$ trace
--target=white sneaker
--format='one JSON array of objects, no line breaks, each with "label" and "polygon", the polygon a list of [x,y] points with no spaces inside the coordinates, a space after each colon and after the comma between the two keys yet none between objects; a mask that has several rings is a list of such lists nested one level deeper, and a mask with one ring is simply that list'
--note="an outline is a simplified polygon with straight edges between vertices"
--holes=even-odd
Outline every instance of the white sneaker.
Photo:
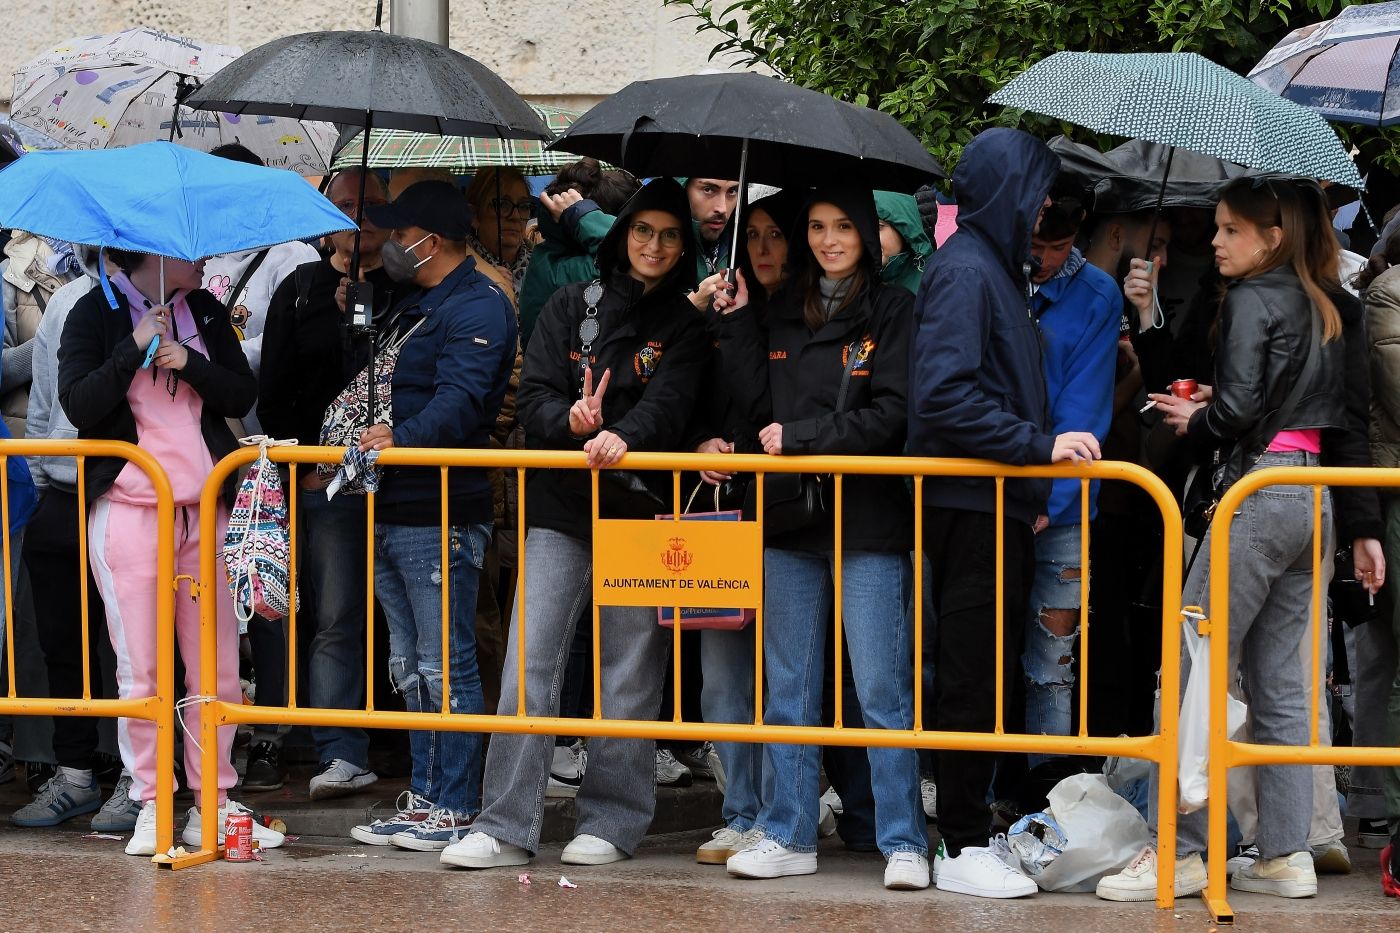
[{"label": "white sneaker", "polygon": [[842,801],[839,795],[833,787],[829,787],[821,796],[820,801],[830,807],[833,812],[838,816],[843,814],[844,808]]},{"label": "white sneaker", "polygon": [[1284,857],[1261,859],[1235,873],[1231,880],[1231,888],[1240,891],[1273,895],[1288,898],[1303,898],[1316,896],[1317,890],[1317,879],[1311,853],[1307,851],[1299,851]]},{"label": "white sneaker", "polygon": [[725,864],[729,857],[743,849],[744,833],[728,826],[713,831],[711,840],[698,847],[695,860],[700,864],[719,865]]},{"label": "white sneaker", "polygon": [[476,869],[510,866],[522,866],[528,864],[531,856],[526,850],[518,846],[500,841],[482,832],[473,832],[442,850],[440,860],[441,864]]},{"label": "white sneaker", "polygon": [[818,834],[819,838],[827,838],[837,833],[837,813],[824,799],[819,801],[819,811]]},{"label": "white sneaker", "polygon": [[563,850],[561,860],[564,864],[581,865],[604,865],[628,859],[628,855],[606,840],[589,834],[578,834]]},{"label": "white sneaker", "polygon": [[891,890],[924,890],[930,885],[929,863],[925,856],[914,852],[894,852],[888,860],[884,875],[884,887]]},{"label": "white sneaker", "polygon": [[732,856],[725,862],[729,875],[742,878],[765,879],[816,873],[817,859],[815,852],[797,852],[786,848],[770,838],[763,838],[759,842]]},{"label": "white sneaker", "polygon": [[[253,839],[263,850],[281,847],[285,841],[284,834],[265,826],[254,815],[253,822]],[[227,799],[217,812],[216,818],[218,827],[217,844],[223,846],[225,842],[227,816],[232,813],[253,815],[253,811],[231,799]],[[202,822],[200,810],[196,807],[191,807],[187,814],[187,822],[182,834],[182,839],[187,846],[200,846],[202,837]]]},{"label": "white sneaker", "polygon": [[126,854],[137,856],[154,856],[156,852],[157,832],[156,834],[157,819],[156,802],[152,800],[142,804],[132,836],[125,848]]},{"label": "white sneaker", "polygon": [[693,776],[689,768],[679,762],[669,749],[657,748],[655,759],[655,783],[660,786],[688,787],[692,784]]},{"label": "white sneaker", "polygon": [[378,778],[376,774],[342,759],[334,759],[323,765],[321,772],[311,778],[309,784],[309,795],[312,800],[321,800],[344,796],[354,793],[377,782]]},{"label": "white sneaker", "polygon": [[[1143,849],[1135,859],[1120,873],[1102,878],[1097,885],[1096,894],[1101,899],[1122,902],[1148,901],[1156,899],[1157,880],[1156,849],[1150,846]],[[1177,860],[1174,879],[1174,896],[1183,897],[1198,893],[1206,887],[1207,881],[1206,869],[1199,853],[1193,853]]]},{"label": "white sneaker", "polygon": [[586,750],[581,741],[576,741],[570,746],[556,746],[553,751],[553,755],[545,797],[550,798],[575,798],[582,782],[586,767]]},{"label": "white sneaker", "polygon": [[937,792],[935,782],[928,778],[920,778],[920,792],[923,812],[928,820],[937,821]]},{"label": "white sneaker", "polygon": [[936,886],[939,890],[981,897],[1002,899],[1029,896],[1038,890],[1035,882],[1010,866],[989,847],[964,847],[958,856],[950,858],[946,853],[946,843],[941,841],[935,858],[933,873]]}]

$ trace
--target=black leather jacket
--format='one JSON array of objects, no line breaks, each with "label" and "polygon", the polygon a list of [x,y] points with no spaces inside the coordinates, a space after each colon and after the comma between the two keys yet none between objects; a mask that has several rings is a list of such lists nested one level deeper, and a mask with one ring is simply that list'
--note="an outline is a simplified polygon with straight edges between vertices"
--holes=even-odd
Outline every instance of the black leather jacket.
[{"label": "black leather jacket", "polygon": [[[1194,415],[1187,431],[1191,440],[1205,447],[1222,448],[1224,469],[1217,486],[1227,488],[1251,467],[1273,439],[1262,435],[1263,423],[1283,404],[1305,364],[1312,332],[1311,315],[1316,313],[1297,276],[1288,268],[1280,268],[1230,284],[1220,318],[1215,356],[1214,397],[1209,405]],[[1338,429],[1346,426],[1343,393],[1344,341],[1338,338],[1321,345],[1319,364],[1287,423],[1277,429]]]}]

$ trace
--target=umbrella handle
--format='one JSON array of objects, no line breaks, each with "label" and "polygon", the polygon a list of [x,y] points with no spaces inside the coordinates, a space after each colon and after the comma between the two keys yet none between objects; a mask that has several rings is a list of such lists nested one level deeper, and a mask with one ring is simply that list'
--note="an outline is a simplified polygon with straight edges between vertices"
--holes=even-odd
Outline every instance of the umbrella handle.
[{"label": "umbrella handle", "polygon": [[742,141],[740,165],[736,203],[733,218],[734,229],[732,235],[731,253],[729,259],[729,268],[726,275],[726,281],[732,289],[737,283],[738,254],[742,213],[743,205],[746,199],[746,187],[747,165],[749,149],[749,140],[746,136]]}]

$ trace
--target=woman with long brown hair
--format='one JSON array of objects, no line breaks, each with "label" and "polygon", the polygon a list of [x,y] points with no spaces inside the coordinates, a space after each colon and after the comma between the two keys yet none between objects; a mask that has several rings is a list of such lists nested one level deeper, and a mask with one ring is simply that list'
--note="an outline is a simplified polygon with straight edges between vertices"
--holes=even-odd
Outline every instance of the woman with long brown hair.
[{"label": "woman with long brown hair", "polygon": [[[1312,182],[1262,177],[1234,181],[1224,189],[1216,212],[1215,261],[1227,285],[1216,329],[1214,375],[1210,399],[1198,401],[1159,394],[1149,395],[1178,434],[1199,447],[1215,451],[1213,479],[1216,497],[1247,473],[1274,466],[1319,466],[1323,449],[1345,431],[1343,322],[1332,296],[1338,289],[1338,246],[1330,226],[1315,212]],[[1309,737],[1310,686],[1300,647],[1310,631],[1313,537],[1322,534],[1324,553],[1330,553],[1334,535],[1332,497],[1324,487],[1322,527],[1314,529],[1311,485],[1271,486],[1250,496],[1232,520],[1230,539],[1230,653],[1250,706],[1256,743],[1305,746]],[[1307,840],[1312,809],[1312,776],[1305,766],[1260,766],[1257,771],[1258,859],[1231,878],[1234,889],[1287,897],[1307,897],[1317,893],[1316,876]],[[1199,810],[1180,819],[1175,891],[1180,897],[1205,887],[1206,810]],[[1154,896],[1157,872],[1153,850],[1147,848],[1125,871],[1099,882],[1098,895],[1111,900],[1148,900]],[[1183,604],[1210,608],[1210,561],[1193,560],[1183,592]],[[1200,553],[1209,554],[1211,532],[1201,539]]]}]

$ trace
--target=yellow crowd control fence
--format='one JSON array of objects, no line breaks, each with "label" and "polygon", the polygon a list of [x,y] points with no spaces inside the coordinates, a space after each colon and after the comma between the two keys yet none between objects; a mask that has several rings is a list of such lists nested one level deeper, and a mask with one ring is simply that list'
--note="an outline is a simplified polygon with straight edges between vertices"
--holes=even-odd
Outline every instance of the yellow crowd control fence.
[{"label": "yellow crowd control fence", "polygon": [[[74,457],[76,462],[78,507],[75,534],[77,545],[72,578],[80,593],[83,688],[81,697],[47,698],[17,696],[16,677],[13,576],[7,571],[4,575],[4,641],[8,671],[5,696],[0,696],[0,714],[19,715],[127,718],[151,721],[155,725],[157,741],[157,851],[168,851],[173,839],[175,707],[174,686],[174,599],[180,583],[174,572],[175,509],[170,481],[154,457],[139,447],[125,442],[100,440],[73,441],[9,439],[0,441],[0,526],[3,530],[3,567],[9,568],[19,542],[11,541],[8,464],[9,457]],[[156,570],[157,693],[152,696],[105,699],[93,697],[89,646],[94,635],[88,628],[89,591],[86,475],[92,458],[119,458],[137,467],[148,476],[156,496],[157,540],[130,542],[131,547],[154,551]]]},{"label": "yellow crowd control fence", "polygon": [[[373,588],[375,495],[367,495],[366,702],[364,709],[303,708],[296,704],[296,612],[288,614],[288,703],[282,707],[223,702],[216,698],[216,605],[212,588],[226,585],[218,554],[217,501],[226,478],[259,456],[254,447],[235,452],[217,464],[205,484],[201,502],[201,568],[197,591],[201,607],[201,740],[205,775],[217,774],[217,729],[246,723],[455,731],[520,732],[625,738],[649,738],[1115,756],[1151,760],[1160,766],[1158,907],[1172,905],[1177,757],[1177,706],[1163,703],[1159,733],[1134,737],[1095,737],[1088,735],[1089,545],[1087,532],[1082,541],[1079,691],[1080,715],[1077,735],[1053,736],[1008,733],[1005,728],[1003,656],[1022,647],[1003,644],[1003,533],[996,541],[996,668],[996,727],[991,733],[946,732],[924,728],[921,648],[925,622],[922,598],[914,598],[913,655],[910,660],[914,717],[912,729],[851,728],[837,720],[832,727],[766,725],[763,720],[762,482],[758,482],[757,520],[744,522],[687,522],[682,530],[681,472],[705,469],[758,474],[795,473],[830,475],[831,510],[835,517],[834,624],[836,710],[841,710],[841,522],[844,478],[852,475],[985,477],[993,481],[1000,514],[1006,480],[1022,478],[1071,478],[1081,482],[1082,520],[1088,532],[1090,481],[1120,481],[1139,486],[1158,507],[1165,531],[1161,629],[1163,657],[1175,658],[1180,650],[1181,518],[1172,494],[1152,473],[1122,462],[1017,468],[983,461],[880,457],[793,457],[628,453],[617,467],[671,473],[674,523],[624,521],[598,517],[599,471],[591,471],[594,574],[592,718],[448,713],[448,574],[442,573],[443,711],[413,712],[374,709]],[[675,714],[670,723],[603,718],[599,605],[657,605],[658,596],[609,591],[604,567],[626,566],[633,554],[670,564],[663,579],[746,578],[746,596],[731,586],[707,595],[703,586],[672,589],[677,620],[682,607],[747,605],[755,609],[755,718],[750,724],[687,722],[681,718],[681,627],[673,627]],[[449,469],[495,468],[514,472],[519,486],[518,547],[526,548],[527,470],[588,470],[582,452],[392,448],[382,452],[380,466],[438,469],[446,504]],[[271,460],[288,465],[291,490],[298,490],[298,472],[317,463],[339,463],[341,449],[287,446],[268,449]],[[204,820],[202,848],[174,862],[176,868],[219,857],[215,820]],[[517,617],[529,625],[523,549],[516,588]],[[517,638],[518,694],[516,709],[525,710],[525,637]],[[1177,696],[1179,671],[1169,663],[1161,674],[1163,696]],[[200,801],[205,814],[217,810],[217,787],[206,780]],[[913,594],[923,593],[923,560],[913,560]],[[915,481],[912,506],[917,520],[923,512],[923,484]],[[441,527],[442,566],[449,564],[445,504]],[[669,558],[666,552],[678,537],[686,538],[685,555]],[[290,513],[295,568],[297,495],[293,495]],[[922,521],[915,520],[913,549],[923,554]]]},{"label": "yellow crowd control fence", "polygon": [[[1323,553],[1323,494],[1326,487],[1364,487],[1383,488],[1400,486],[1400,473],[1390,468],[1271,467],[1246,474],[1223,495],[1215,511],[1210,530],[1209,618],[1200,624],[1200,632],[1210,635],[1210,703],[1208,800],[1218,803],[1227,800],[1228,774],[1230,768],[1263,765],[1300,765],[1400,766],[1400,747],[1334,747],[1322,744],[1319,734],[1319,714],[1324,614],[1326,588],[1325,571],[1333,555]],[[1311,487],[1313,541],[1310,621],[1311,669],[1305,672],[1310,684],[1310,742],[1303,746],[1268,745],[1231,740],[1226,711],[1228,689],[1231,681],[1229,596],[1231,523],[1249,496],[1261,490],[1282,485]],[[1204,895],[1209,911],[1217,923],[1232,924],[1235,917],[1227,899],[1227,806],[1210,806],[1208,833],[1209,881]],[[1170,666],[1164,652],[1164,672]],[[1163,677],[1163,696],[1169,696]]]}]

